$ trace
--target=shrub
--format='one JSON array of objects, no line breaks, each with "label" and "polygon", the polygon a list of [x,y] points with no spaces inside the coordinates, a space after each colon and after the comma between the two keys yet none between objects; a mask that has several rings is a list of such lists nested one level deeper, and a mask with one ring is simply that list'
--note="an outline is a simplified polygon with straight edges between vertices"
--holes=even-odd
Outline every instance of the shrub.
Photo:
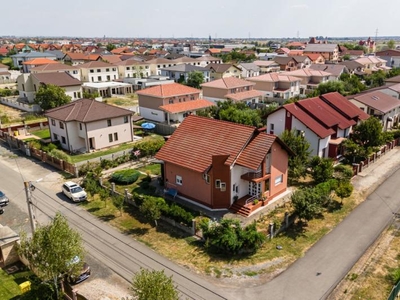
[{"label": "shrub", "polygon": [[353,176],[353,170],[351,166],[347,165],[340,164],[334,167],[334,177],[340,180],[350,180]]},{"label": "shrub", "polygon": [[101,158],[100,165],[103,169],[108,169],[112,167],[113,166],[113,162],[112,160],[102,159]]},{"label": "shrub", "polygon": [[32,141],[30,142],[29,143],[29,147],[34,148],[40,150],[41,150],[42,146],[40,142],[38,141]]},{"label": "shrub", "polygon": [[165,216],[170,218],[177,222],[182,223],[190,227],[194,218],[193,214],[189,212],[182,207],[174,203],[169,206],[170,207],[166,206],[162,211]]},{"label": "shrub", "polygon": [[57,149],[54,149],[49,152],[50,155],[57,158],[69,163],[71,162],[71,158],[68,154],[61,150]]},{"label": "shrub", "polygon": [[146,140],[135,144],[133,148],[132,154],[132,159],[136,159],[136,156],[133,155],[133,151],[140,150],[140,157],[151,155],[153,155],[164,145],[165,141],[162,139],[153,139],[151,140]]},{"label": "shrub", "polygon": [[92,195],[98,194],[101,188],[98,181],[92,177],[89,176],[84,179],[82,185],[85,189],[86,191]]},{"label": "shrub", "polygon": [[111,176],[111,177],[110,181],[118,184],[127,185],[136,182],[139,177],[140,173],[139,171],[132,169],[125,169],[127,170],[122,170],[114,172]]},{"label": "shrub", "polygon": [[100,167],[100,164],[97,162],[89,162],[89,160],[86,164],[82,165],[79,169],[79,176],[85,176],[89,173],[94,171],[96,168]]}]

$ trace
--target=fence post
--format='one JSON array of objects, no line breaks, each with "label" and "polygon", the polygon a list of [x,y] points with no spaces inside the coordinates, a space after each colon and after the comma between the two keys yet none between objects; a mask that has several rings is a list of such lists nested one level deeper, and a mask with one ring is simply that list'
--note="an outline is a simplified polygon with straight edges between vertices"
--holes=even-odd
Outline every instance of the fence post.
[{"label": "fence post", "polygon": [[285,221],[285,228],[287,229],[289,226],[289,213],[287,212],[285,212],[285,217],[284,215]]},{"label": "fence post", "polygon": [[128,202],[128,189],[125,188],[124,191],[124,202]]},{"label": "fence post", "polygon": [[99,181],[100,186],[103,186],[103,178],[101,177],[100,176]]},{"label": "fence post", "polygon": [[272,222],[269,223],[269,227],[270,239],[272,240],[274,236],[274,223]]},{"label": "fence post", "polygon": [[112,195],[116,194],[115,193],[115,183],[113,182],[111,183],[111,187]]},{"label": "fence post", "polygon": [[194,219],[192,219],[192,229],[191,227],[192,231],[191,234],[194,235],[195,235],[196,231],[196,220]]}]

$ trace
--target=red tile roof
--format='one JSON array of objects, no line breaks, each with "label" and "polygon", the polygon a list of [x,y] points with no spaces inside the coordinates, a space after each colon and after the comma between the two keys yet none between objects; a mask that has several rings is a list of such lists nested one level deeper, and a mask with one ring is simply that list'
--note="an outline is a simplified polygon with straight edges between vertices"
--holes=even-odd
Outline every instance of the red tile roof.
[{"label": "red tile roof", "polygon": [[242,125],[234,123],[191,115],[184,120],[166,143],[155,156],[158,159],[192,170],[199,172],[204,172],[212,163],[212,155],[230,155],[225,163],[231,166],[254,134],[256,128],[251,126]]},{"label": "red tile roof", "polygon": [[175,96],[192,94],[196,93],[200,93],[200,90],[191,87],[176,83],[172,83],[170,84],[164,84],[147,88],[139,91],[136,93],[139,95],[145,95],[162,98]]},{"label": "red tile roof", "polygon": [[132,111],[97,101],[93,99],[79,99],[68,104],[48,110],[44,113],[46,117],[52,118],[66,122],[73,121],[84,122],[82,123],[90,122],[112,118],[132,115]]},{"label": "red tile roof", "polygon": [[296,104],[316,119],[327,127],[332,128],[337,125],[340,129],[346,129],[357,123],[351,119],[350,120],[345,117],[318,97],[314,97],[316,98],[311,98],[302,100],[297,102]]},{"label": "red tile roof", "polygon": [[77,67],[81,69],[84,68],[94,68],[111,67],[109,68],[113,67],[113,65],[102,61],[91,61],[86,63],[78,65]]},{"label": "red tile roof", "polygon": [[224,78],[205,83],[201,84],[202,87],[212,87],[216,88],[229,89],[247,86],[253,86],[256,84],[245,80],[234,77],[226,77],[228,78]]},{"label": "red tile roof", "polygon": [[321,138],[324,138],[331,135],[336,132],[332,128],[327,128],[321,124],[311,116],[308,114],[294,103],[290,103],[283,106],[282,108],[286,109],[289,112],[312,131]]},{"label": "red tile roof", "polygon": [[369,115],[360,109],[343,96],[337,92],[331,92],[333,93],[329,93],[321,95],[320,98],[331,106],[338,111],[339,111],[344,115],[352,119],[357,118],[361,120],[365,120],[369,118]]},{"label": "red tile roof", "polygon": [[264,132],[258,135],[248,144],[244,150],[239,156],[236,162],[239,165],[249,168],[253,170],[257,170],[260,165],[268,152],[273,143],[277,138],[275,135],[268,134]]},{"label": "red tile roof", "polygon": [[225,97],[234,101],[240,101],[256,97],[260,97],[264,94],[262,92],[255,90],[249,90],[251,91],[247,91],[236,93],[232,93],[225,95]]},{"label": "red tile roof", "polygon": [[177,103],[164,105],[159,107],[161,109],[169,113],[179,113],[184,112],[193,111],[205,108],[216,105],[212,102],[204,99],[199,99],[195,100]]}]

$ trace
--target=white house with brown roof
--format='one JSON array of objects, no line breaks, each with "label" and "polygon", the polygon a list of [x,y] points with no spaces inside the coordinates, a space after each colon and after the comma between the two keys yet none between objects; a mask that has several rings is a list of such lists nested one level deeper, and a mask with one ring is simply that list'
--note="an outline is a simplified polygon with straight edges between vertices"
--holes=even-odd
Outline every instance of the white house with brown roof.
[{"label": "white house with brown roof", "polygon": [[352,103],[371,116],[378,118],[382,123],[384,131],[389,130],[396,124],[400,117],[400,101],[394,97],[391,96],[380,91],[372,91],[372,92],[349,96],[347,97]]},{"label": "white house with brown roof", "polygon": [[305,69],[294,70],[296,71],[284,72],[280,74],[290,76],[301,78],[300,89],[300,94],[302,95],[307,94],[318,87],[319,84],[324,83],[331,80],[330,79],[331,74],[327,72],[324,71],[314,70],[310,68],[303,68]]},{"label": "white house with brown roof", "polygon": [[234,101],[238,101],[245,102],[248,104],[253,103],[259,103],[263,94],[263,93],[254,89],[255,83],[245,80],[234,77],[227,77],[224,78],[201,84],[202,89],[204,98],[211,101],[215,103],[219,101],[225,101],[229,99]]},{"label": "white house with brown roof", "polygon": [[72,76],[66,72],[48,72],[44,73],[25,73],[20,75],[17,79],[17,87],[19,92],[19,96],[26,99],[29,103],[33,103],[37,92],[41,85],[45,85],[50,84],[58,86],[64,89],[66,95],[70,96],[72,101],[78,99],[82,97],[82,82]]},{"label": "white house with brown roof", "polygon": [[260,68],[260,74],[270,73],[272,72],[276,72],[280,71],[280,65],[275,62],[276,61],[271,60],[267,61],[268,60],[257,60],[253,62],[256,65]]},{"label": "white house with brown roof", "polygon": [[62,148],[71,152],[81,152],[83,153],[110,147],[133,141],[132,112],[129,110],[110,105],[91,99],[81,99],[62,106],[51,109],[45,112],[45,115],[48,119],[49,128],[52,142],[60,142]]},{"label": "white house with brown roof", "polygon": [[213,105],[213,103],[209,101],[200,98],[200,90],[191,87],[176,83],[158,85],[141,90],[137,92],[138,98],[140,115],[147,120],[163,123],[180,123],[186,116],[197,113],[195,112]]},{"label": "white house with brown roof", "polygon": [[384,60],[378,57],[371,56],[367,56],[365,57],[361,57],[357,59],[353,60],[356,62],[362,65],[365,73],[370,74],[374,72],[376,72],[380,70],[385,71],[385,72],[391,69],[390,67],[386,66],[386,60]]},{"label": "white house with brown roof", "polygon": [[94,61],[82,64],[77,66],[81,71],[81,77],[83,82],[106,82],[113,81],[120,78],[119,77],[117,66],[101,61]]},{"label": "white house with brown roof", "polygon": [[31,73],[48,73],[61,72],[65,72],[67,73],[78,80],[81,80],[81,74],[80,69],[74,66],[66,65],[68,64],[55,63],[57,64],[48,64],[37,66],[33,68],[29,69]]},{"label": "white house with brown roof", "polygon": [[217,64],[211,63],[206,66],[210,71],[210,80],[215,80],[223,78],[232,77],[241,78],[241,72],[242,72],[241,68],[232,64],[225,64],[221,63]]}]

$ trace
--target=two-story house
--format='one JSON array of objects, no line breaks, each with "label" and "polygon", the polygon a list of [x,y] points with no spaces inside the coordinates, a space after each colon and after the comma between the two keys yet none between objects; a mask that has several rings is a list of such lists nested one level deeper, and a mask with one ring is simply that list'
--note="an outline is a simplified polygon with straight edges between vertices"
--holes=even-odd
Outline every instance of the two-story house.
[{"label": "two-story house", "polygon": [[47,64],[38,66],[30,69],[31,74],[32,73],[48,73],[61,72],[65,72],[67,73],[78,80],[81,80],[81,74],[80,69],[74,66],[58,63],[53,63],[51,64]]},{"label": "two-story house", "polygon": [[119,78],[119,75],[116,66],[105,62],[99,61],[90,62],[78,65],[77,66],[81,71],[81,78],[83,82],[107,82],[115,80]]},{"label": "two-story house", "polygon": [[132,112],[129,110],[110,105],[91,99],[79,99],[68,104],[45,111],[45,115],[48,120],[49,128],[52,142],[59,142],[62,148],[73,153],[78,151],[83,153],[110,147],[133,141]]},{"label": "two-story house", "polygon": [[180,122],[189,115],[195,114],[197,110],[201,110],[213,105],[211,102],[200,98],[200,90],[191,87],[176,83],[172,83],[170,84],[164,84],[150,87],[137,92],[140,115],[147,120],[163,123],[175,123]]},{"label": "two-story house", "polygon": [[293,71],[298,69],[297,65],[298,65],[297,61],[292,57],[288,56],[276,56],[273,60],[280,66],[280,70],[283,71]]},{"label": "two-story house", "polygon": [[246,78],[258,76],[260,75],[260,67],[258,66],[254,63],[241,63],[237,65],[239,66],[238,67],[242,69],[241,78]]},{"label": "two-story house", "polygon": [[63,61],[67,64],[74,66],[76,66],[90,62],[95,61],[100,61],[101,59],[101,55],[99,54],[87,54],[80,52],[66,52],[63,58]]},{"label": "two-story house", "polygon": [[396,98],[392,96],[382,92],[378,90],[358,95],[353,95],[347,97],[351,102],[369,115],[378,118],[382,123],[384,131],[392,129],[393,125],[395,125],[399,119],[400,109],[400,101]]},{"label": "two-story house", "polygon": [[246,126],[230,122],[195,116],[188,116],[155,156],[162,162],[162,179],[166,189],[175,189],[178,193],[178,197],[184,201],[192,201],[214,209],[228,209],[236,202],[241,202],[243,207],[248,205],[252,199],[264,199],[270,201],[287,190],[287,175],[288,157],[292,153],[278,137],[262,132],[251,126]]},{"label": "two-story house", "polygon": [[310,143],[311,156],[328,157],[334,159],[338,159],[343,153],[342,143],[349,135],[352,131],[352,127],[362,120],[366,120],[369,116],[367,114],[338,93],[335,92],[322,95],[318,97],[301,100],[293,103],[283,105],[273,112],[267,117],[267,133],[279,135],[286,130],[295,130],[305,138]]},{"label": "two-story house", "polygon": [[284,72],[280,74],[284,75],[297,77],[301,79],[300,88],[300,94],[303,95],[307,94],[318,87],[319,84],[324,83],[330,80],[329,77],[330,79],[331,74],[327,72],[324,71],[314,70],[310,68],[303,68],[305,69],[294,70],[296,71]]},{"label": "two-story house", "polygon": [[129,59],[118,62],[112,64],[118,68],[118,72],[119,78],[145,78],[149,77],[151,72],[150,69],[150,64],[146,63],[147,62],[140,61],[133,59]]},{"label": "two-story house", "polygon": [[78,99],[82,97],[82,91],[81,82],[69,74],[65,72],[48,72],[44,73],[25,73],[20,75],[17,79],[17,86],[20,98],[25,98],[29,103],[33,103],[40,86],[49,84],[58,86],[64,89],[66,95],[70,96],[72,101]]},{"label": "two-story house", "polygon": [[230,77],[240,78],[242,70],[237,66],[231,64],[217,63],[219,64],[211,63],[206,66],[206,68],[210,70],[210,79],[213,80]]},{"label": "two-story house", "polygon": [[338,46],[337,44],[319,43],[309,43],[311,44],[307,44],[304,50],[304,55],[313,54],[318,54],[322,55],[325,59],[325,60],[333,62],[337,62],[339,58],[339,51]]},{"label": "two-story house", "polygon": [[[263,92],[264,99],[269,100],[273,100],[282,103],[286,100],[296,96],[300,95],[300,85],[301,79],[297,77],[292,76],[282,75],[279,73],[269,73],[254,77],[246,79],[251,82],[255,83],[254,89]],[[279,101],[280,98],[283,101]]]},{"label": "two-story house", "polygon": [[254,89],[255,83],[245,80],[234,77],[228,77],[201,84],[202,89],[204,98],[215,103],[219,101],[225,101],[228,99],[235,101],[247,102],[247,104],[254,103],[259,103],[263,94],[263,93]]},{"label": "two-story house", "polygon": [[279,72],[280,70],[280,65],[275,62],[276,61],[270,60],[257,60],[253,62],[256,65],[260,68],[260,75],[262,74],[274,72]]},{"label": "two-story house", "polygon": [[350,73],[346,66],[345,65],[335,64],[313,64],[309,67],[313,70],[315,70],[327,72],[330,74],[329,79],[329,81],[335,81],[339,80],[341,75],[344,74],[348,74]]},{"label": "two-story house", "polygon": [[200,72],[203,74],[204,82],[209,82],[210,80],[210,70],[206,68],[192,65],[190,64],[180,64],[178,65],[161,69],[161,76],[166,76],[175,81],[176,82],[186,82],[188,79],[190,73],[196,71],[196,72]]},{"label": "two-story house", "polygon": [[47,59],[55,61],[57,59],[56,55],[48,53],[45,53],[33,51],[32,52],[28,52],[26,53],[22,52],[11,56],[13,63],[14,66],[20,68],[22,72],[27,73],[28,71],[28,65],[24,65],[23,63],[34,59]]},{"label": "two-story house", "polygon": [[375,53],[376,56],[386,61],[386,65],[387,67],[398,68],[400,67],[400,50],[390,49],[386,49],[388,50],[379,51]]},{"label": "two-story house", "polygon": [[376,72],[380,70],[385,71],[385,72],[391,69],[391,67],[386,66],[386,60],[384,60],[378,57],[370,56],[365,56],[367,57],[362,57],[355,60],[354,61],[362,65],[365,73],[370,74],[374,72]]},{"label": "two-story house", "polygon": [[195,59],[199,62],[200,62],[200,65],[198,66],[205,67],[211,63],[215,64],[219,64],[222,63],[222,59],[218,58],[208,55],[204,56],[202,56]]}]

